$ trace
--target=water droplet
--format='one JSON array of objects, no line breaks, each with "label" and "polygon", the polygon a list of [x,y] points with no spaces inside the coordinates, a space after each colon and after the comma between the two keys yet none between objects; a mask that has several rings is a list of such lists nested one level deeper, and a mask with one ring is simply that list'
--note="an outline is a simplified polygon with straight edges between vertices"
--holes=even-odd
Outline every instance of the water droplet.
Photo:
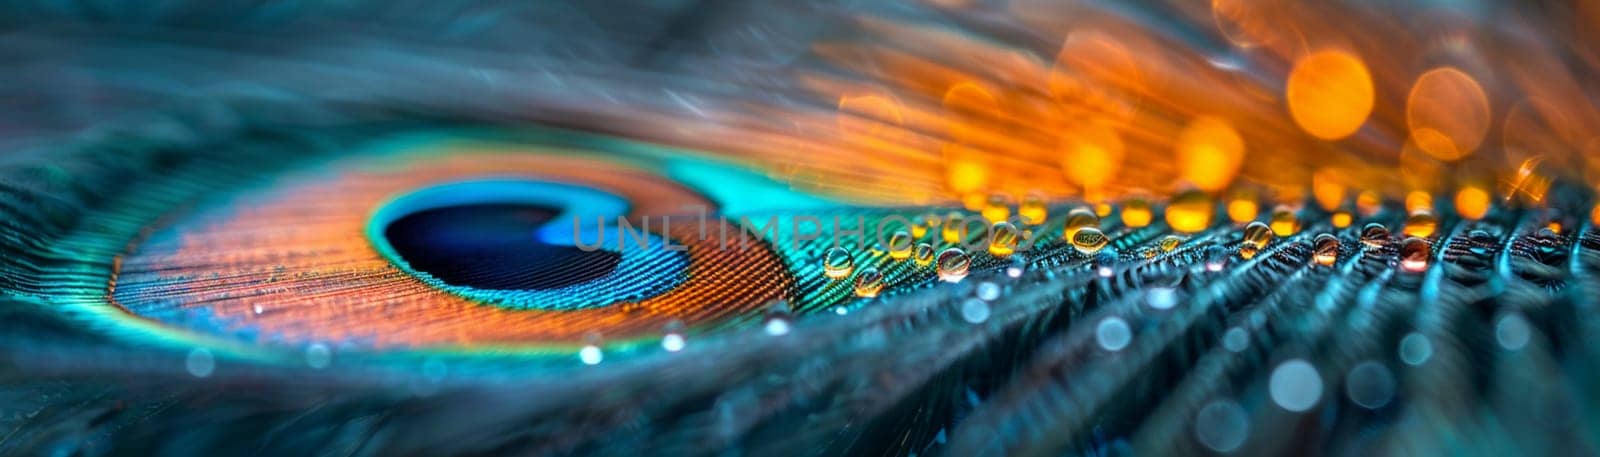
[{"label": "water droplet", "polygon": [[881,243],[874,242],[869,246],[868,250],[869,254],[873,257],[880,257],[884,255],[888,252],[888,248]]},{"label": "water droplet", "polygon": [[963,320],[973,324],[983,323],[990,317],[991,311],[990,307],[987,302],[976,298],[970,298],[962,302],[960,310]]},{"label": "water droplet", "polygon": [[1269,383],[1269,393],[1274,403],[1286,410],[1293,412],[1301,412],[1308,411],[1318,403],[1322,395],[1323,383],[1319,373],[1313,365],[1302,359],[1292,359],[1279,364],[1271,373]]},{"label": "water droplet", "polygon": [[1408,334],[1401,340],[1398,350],[1401,360],[1408,365],[1417,366],[1427,362],[1431,357],[1433,350],[1430,340],[1424,334],[1413,332]]},{"label": "water droplet", "polygon": [[1280,237],[1286,237],[1296,234],[1300,229],[1300,223],[1297,215],[1291,209],[1284,207],[1279,207],[1273,211],[1270,217],[1270,228],[1272,233]]},{"label": "water droplet", "polygon": [[1333,266],[1338,258],[1340,243],[1337,237],[1329,234],[1320,234],[1314,239],[1313,243],[1314,253],[1313,257],[1316,263],[1322,266],[1327,267]]},{"label": "water droplet", "polygon": [[1266,224],[1258,221],[1252,222],[1245,227],[1242,232],[1241,244],[1247,246],[1259,249],[1263,248],[1273,240],[1274,231]]},{"label": "water droplet", "polygon": [[1525,347],[1531,339],[1532,327],[1525,317],[1519,313],[1512,312],[1502,315],[1497,321],[1495,327],[1495,334],[1496,340],[1501,347],[1510,351],[1518,351]]},{"label": "water droplet", "polygon": [[215,366],[215,360],[210,350],[205,348],[193,348],[187,355],[185,362],[185,367],[188,373],[198,378],[205,378],[210,376],[214,372]]},{"label": "water droplet", "polygon": [[1183,243],[1184,238],[1176,235],[1166,235],[1158,241],[1158,245],[1163,252],[1170,252],[1174,250]]},{"label": "water droplet", "polygon": [[1194,420],[1194,431],[1199,442],[1215,452],[1226,453],[1236,450],[1244,444],[1249,434],[1249,418],[1244,409],[1235,402],[1224,400],[1216,400],[1207,404],[1198,411]]},{"label": "water droplet", "polygon": [[919,243],[915,246],[913,259],[918,266],[926,266],[931,265],[934,260],[934,250],[933,246],[927,243]]},{"label": "water droplet", "polygon": [[1109,242],[1109,238],[1104,235],[1099,229],[1092,227],[1086,227],[1077,231],[1070,240],[1074,249],[1083,254],[1095,254],[1105,247]]},{"label": "water droplet", "polygon": [[321,369],[331,365],[332,354],[331,350],[326,344],[320,343],[312,343],[305,350],[304,357],[308,366],[315,369]]},{"label": "water droplet", "polygon": [[940,280],[948,282],[960,282],[968,273],[970,265],[970,259],[966,253],[959,248],[952,247],[945,250],[940,253],[937,260],[937,274]]},{"label": "water droplet", "polygon": [[1251,259],[1273,239],[1273,232],[1267,224],[1260,222],[1252,222],[1243,229],[1241,236],[1241,241],[1238,247],[1238,252],[1241,258],[1246,259]]},{"label": "water droplet", "polygon": [[984,204],[981,214],[985,219],[992,222],[1006,220],[1010,215],[1009,199],[1005,194],[996,193],[989,195]]},{"label": "water droplet", "polygon": [[853,262],[848,251],[841,247],[835,247],[826,251],[823,261],[824,274],[830,279],[839,280],[846,278],[851,274],[854,268]]},{"label": "water droplet", "polygon": [[1171,199],[1165,210],[1165,219],[1169,226],[1175,231],[1183,233],[1194,233],[1202,231],[1210,226],[1215,210],[1215,205],[1210,195],[1200,190],[1189,190],[1179,194]]},{"label": "water droplet", "polygon": [[1045,222],[1048,215],[1048,209],[1046,205],[1044,196],[1035,192],[1030,192],[1023,200],[1018,209],[1018,213],[1023,223],[1030,225],[1037,225]]},{"label": "water droplet", "polygon": [[1361,243],[1370,249],[1380,249],[1388,243],[1390,236],[1388,229],[1382,223],[1369,223],[1364,226],[1361,231],[1360,238]]},{"label": "water droplet", "polygon": [[915,239],[911,233],[904,231],[896,231],[890,236],[888,248],[891,258],[898,260],[904,260],[911,257],[915,244]]},{"label": "water droplet", "polygon": [[1115,352],[1125,348],[1131,341],[1131,329],[1125,320],[1113,316],[1101,320],[1096,328],[1096,341],[1103,349]]},{"label": "water droplet", "polygon": [[965,220],[961,214],[957,212],[950,212],[944,219],[941,229],[941,237],[944,242],[949,243],[959,243],[963,241],[962,236],[964,229]]},{"label": "water droplet", "polygon": [[1138,228],[1147,226],[1151,221],[1153,217],[1150,202],[1143,197],[1136,196],[1129,198],[1123,202],[1121,210],[1121,219],[1123,224],[1131,228]]},{"label": "water droplet", "polygon": [[1071,240],[1078,230],[1085,228],[1098,228],[1099,224],[1099,217],[1089,210],[1085,208],[1075,208],[1069,211],[1064,223],[1064,239]]},{"label": "water droplet", "polygon": [[667,323],[663,329],[663,336],[661,341],[661,345],[663,349],[669,352],[678,352],[685,348],[686,344],[686,337],[684,325],[681,321],[675,319]]},{"label": "water droplet", "polygon": [[1097,272],[1098,276],[1105,278],[1109,278],[1113,276],[1114,272],[1112,268],[1104,266],[1100,266],[1102,267],[1098,267]]},{"label": "water droplet", "polygon": [[1389,369],[1381,363],[1374,361],[1366,361],[1356,365],[1346,376],[1346,395],[1353,403],[1368,409],[1378,409],[1389,403],[1395,393],[1396,381]]},{"label": "water droplet", "polygon": [[1410,237],[1403,241],[1400,248],[1399,259],[1400,264],[1403,269],[1410,272],[1420,272],[1426,270],[1428,266],[1428,262],[1431,250],[1431,246],[1427,240],[1415,237]]},{"label": "water droplet", "polygon": [[1005,257],[1011,255],[1017,247],[1020,236],[1020,230],[1014,225],[1008,222],[1002,221],[993,223],[990,233],[991,240],[988,249],[991,255],[998,257]]},{"label": "water droplet", "polygon": [[1423,238],[1427,238],[1435,233],[1438,223],[1437,219],[1431,212],[1425,211],[1419,211],[1408,216],[1404,223],[1402,233],[1407,236]]},{"label": "water droplet", "polygon": [[868,267],[857,273],[854,285],[854,291],[857,296],[867,298],[876,297],[883,288],[883,276],[876,268]]},{"label": "water droplet", "polygon": [[1250,342],[1250,336],[1246,330],[1240,327],[1232,327],[1225,332],[1222,339],[1223,348],[1231,352],[1238,353],[1248,349]]}]

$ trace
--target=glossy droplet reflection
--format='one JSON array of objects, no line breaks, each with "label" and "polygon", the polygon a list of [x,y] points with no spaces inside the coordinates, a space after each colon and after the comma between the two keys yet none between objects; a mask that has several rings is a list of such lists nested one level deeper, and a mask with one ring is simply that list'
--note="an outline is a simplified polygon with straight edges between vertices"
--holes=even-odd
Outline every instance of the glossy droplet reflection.
[{"label": "glossy droplet reflection", "polygon": [[1043,196],[1036,193],[1029,193],[1018,207],[1018,214],[1024,224],[1035,225],[1044,223],[1048,216],[1048,210]]},{"label": "glossy droplet reflection", "polygon": [[889,253],[890,257],[896,260],[903,260],[908,258],[912,255],[915,242],[912,234],[905,231],[896,231],[890,237],[888,244]]},{"label": "glossy droplet reflection", "polygon": [[967,276],[970,265],[970,258],[964,251],[959,248],[948,248],[939,254],[937,260],[937,274],[940,280],[947,282],[958,282]]},{"label": "glossy droplet reflection", "polygon": [[839,247],[828,249],[825,254],[823,260],[823,264],[824,274],[829,278],[835,280],[841,280],[849,276],[854,269],[854,265],[849,253],[846,249]]},{"label": "glossy droplet reflection", "polygon": [[1131,197],[1123,202],[1121,210],[1121,219],[1124,225],[1133,228],[1138,228],[1146,226],[1150,223],[1153,217],[1150,202],[1143,197]]},{"label": "glossy droplet reflection", "polygon": [[1363,227],[1360,233],[1360,240],[1363,245],[1370,249],[1378,249],[1384,247],[1388,243],[1390,236],[1389,230],[1382,223],[1369,223]]},{"label": "glossy droplet reflection", "polygon": [[917,266],[927,266],[932,264],[935,258],[935,251],[933,246],[928,243],[918,243],[914,249],[913,258]]},{"label": "glossy droplet reflection", "polygon": [[1313,259],[1318,265],[1325,266],[1333,266],[1337,259],[1340,243],[1337,237],[1329,234],[1321,234],[1316,237],[1313,242]]},{"label": "glossy droplet reflection", "polygon": [[944,217],[940,232],[942,240],[947,243],[958,243],[962,242],[962,233],[964,229],[965,218],[959,213],[953,212],[948,214]]},{"label": "glossy droplet reflection", "polygon": [[926,236],[930,230],[938,227],[939,223],[939,217],[932,215],[925,215],[915,219],[910,228],[913,239],[919,240]]},{"label": "glossy droplet reflection", "polygon": [[1009,199],[1004,194],[991,194],[986,198],[981,214],[987,221],[1002,221],[1007,219],[1010,215]]},{"label": "glossy droplet reflection", "polygon": [[1176,235],[1166,235],[1159,240],[1158,243],[1159,248],[1164,252],[1170,252],[1174,250],[1183,243],[1184,238]]},{"label": "glossy droplet reflection", "polygon": [[1416,237],[1409,237],[1402,242],[1400,247],[1399,258],[1400,265],[1404,270],[1412,272],[1420,272],[1427,269],[1431,247],[1428,241],[1424,239]]},{"label": "glossy droplet reflection", "polygon": [[1100,220],[1096,214],[1087,208],[1075,208],[1069,211],[1065,220],[1063,234],[1064,238],[1070,241],[1078,230],[1091,227],[1098,228]]},{"label": "glossy droplet reflection", "polygon": [[1286,237],[1296,234],[1300,229],[1300,223],[1297,216],[1293,210],[1286,208],[1279,208],[1274,210],[1270,218],[1270,227],[1272,232],[1278,236],[1282,237]]},{"label": "glossy droplet reflection", "polygon": [[1008,222],[995,222],[991,227],[990,234],[990,241],[988,249],[989,253],[997,257],[1005,257],[1011,255],[1017,248],[1020,237],[1020,230],[1014,225]]},{"label": "glossy droplet reflection", "polygon": [[883,276],[877,268],[868,267],[857,273],[854,285],[854,292],[859,297],[867,298],[876,297],[883,288]]},{"label": "glossy droplet reflection", "polygon": [[1274,236],[1274,232],[1266,223],[1259,222],[1252,222],[1245,227],[1242,232],[1241,244],[1249,246],[1258,249],[1266,247],[1272,240]]},{"label": "glossy droplet reflection", "polygon": [[1258,221],[1249,223],[1242,231],[1241,240],[1238,246],[1238,252],[1241,258],[1247,259],[1251,259],[1273,239],[1273,230],[1266,224]]},{"label": "glossy droplet reflection", "polygon": [[1420,210],[1407,217],[1404,223],[1402,233],[1407,236],[1413,237],[1426,238],[1431,236],[1435,233],[1438,223],[1437,218],[1430,212],[1426,210]]},{"label": "glossy droplet reflection", "polygon": [[1215,210],[1214,202],[1209,194],[1198,190],[1190,190],[1181,193],[1171,199],[1165,211],[1165,219],[1169,226],[1175,231],[1183,233],[1194,233],[1202,231],[1209,227]]},{"label": "glossy droplet reflection", "polygon": [[1078,230],[1071,239],[1071,243],[1075,250],[1084,254],[1095,254],[1105,247],[1109,243],[1109,239],[1097,228],[1089,227]]},{"label": "glossy droplet reflection", "polygon": [[884,244],[875,242],[870,245],[868,250],[869,254],[873,257],[881,257],[888,253],[888,248]]}]

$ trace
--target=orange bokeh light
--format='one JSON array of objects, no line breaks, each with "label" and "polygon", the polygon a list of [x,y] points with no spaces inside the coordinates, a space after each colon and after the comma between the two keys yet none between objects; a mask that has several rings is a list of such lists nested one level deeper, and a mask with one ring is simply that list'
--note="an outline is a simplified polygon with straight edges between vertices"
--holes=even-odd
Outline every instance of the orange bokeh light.
[{"label": "orange bokeh light", "polygon": [[1178,159],[1183,178],[1200,189],[1214,192],[1226,188],[1237,172],[1244,158],[1245,146],[1243,139],[1227,121],[1217,117],[1204,116],[1193,119],[1179,134],[1176,144]]},{"label": "orange bokeh light", "polygon": [[1311,54],[1299,60],[1292,69],[1287,81],[1286,98],[1290,113],[1297,124],[1308,133],[1321,139],[1334,140],[1346,137],[1360,129],[1373,109],[1375,96],[1372,78],[1365,64],[1356,55],[1340,50],[1327,50]]},{"label": "orange bokeh light", "polygon": [[1441,67],[1429,71],[1418,77],[1407,98],[1406,117],[1412,140],[1419,149],[1440,160],[1452,161],[1461,159],[1475,150],[1485,138],[1491,123],[1489,102],[1484,91],[1472,77],[1453,67]]}]

